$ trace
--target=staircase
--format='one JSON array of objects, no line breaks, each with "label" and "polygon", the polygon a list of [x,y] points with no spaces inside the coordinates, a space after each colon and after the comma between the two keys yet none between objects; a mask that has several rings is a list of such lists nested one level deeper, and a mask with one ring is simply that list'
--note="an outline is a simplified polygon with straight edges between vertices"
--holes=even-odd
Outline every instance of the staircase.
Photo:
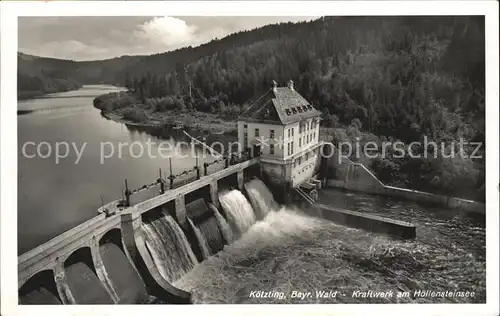
[{"label": "staircase", "polygon": [[311,205],[315,203],[314,199],[306,193],[303,191],[301,187],[297,187],[293,189],[308,203],[311,204]]}]

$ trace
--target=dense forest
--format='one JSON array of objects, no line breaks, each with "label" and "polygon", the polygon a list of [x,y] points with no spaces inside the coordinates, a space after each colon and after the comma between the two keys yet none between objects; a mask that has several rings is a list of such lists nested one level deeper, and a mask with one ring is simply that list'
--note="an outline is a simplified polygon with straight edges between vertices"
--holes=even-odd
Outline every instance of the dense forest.
[{"label": "dense forest", "polygon": [[82,85],[76,80],[76,76],[72,73],[75,68],[75,63],[71,61],[48,58],[44,58],[18,53],[18,99],[30,98],[50,93],[73,90],[78,88]]},{"label": "dense forest", "polygon": [[[87,68],[101,69],[100,77],[110,82],[125,85],[130,92],[99,98],[95,105],[106,111],[126,110],[129,119],[138,121],[146,120],[151,113],[168,113],[172,111],[213,113],[227,119],[233,119],[246,108],[250,101],[268,89],[273,79],[282,85],[291,78],[295,83],[296,90],[323,112],[323,130],[328,131],[326,137],[334,142],[368,142],[401,141],[407,144],[425,139],[444,144],[447,153],[457,147],[453,142],[464,141],[484,142],[484,84],[485,80],[484,31],[484,17],[329,17],[310,22],[277,24],[239,33],[196,47],[190,47],[162,54],[115,59],[114,64],[89,64],[78,72],[82,82],[96,80],[88,75]],[[427,158],[393,157],[370,159],[361,158],[385,183],[469,198],[484,200],[484,159],[464,158],[456,154],[454,158],[434,157],[432,150],[420,147],[420,154],[430,150]],[[484,155],[484,145],[478,155]],[[475,148],[467,147],[469,153]]]},{"label": "dense forest", "polygon": [[30,98],[50,93],[67,91],[80,88],[84,84],[119,84],[123,82],[120,70],[125,68],[140,61],[143,56],[124,56],[107,60],[78,62],[67,60],[34,56],[19,52],[18,55],[18,70],[17,74],[18,88],[18,99]]}]

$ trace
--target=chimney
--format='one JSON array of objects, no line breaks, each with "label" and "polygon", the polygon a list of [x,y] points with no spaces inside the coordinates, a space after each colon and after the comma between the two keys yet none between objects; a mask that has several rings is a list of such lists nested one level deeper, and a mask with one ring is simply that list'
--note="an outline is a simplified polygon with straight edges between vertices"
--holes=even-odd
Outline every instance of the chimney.
[{"label": "chimney", "polygon": [[273,80],[272,83],[272,91],[275,92],[277,91],[277,82]]},{"label": "chimney", "polygon": [[289,80],[287,85],[289,89],[294,90],[294,84],[292,80]]}]

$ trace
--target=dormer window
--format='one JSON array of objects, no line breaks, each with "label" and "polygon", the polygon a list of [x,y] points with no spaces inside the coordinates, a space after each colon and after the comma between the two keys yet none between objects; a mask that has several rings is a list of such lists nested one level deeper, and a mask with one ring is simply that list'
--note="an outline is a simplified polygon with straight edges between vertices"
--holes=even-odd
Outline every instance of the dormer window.
[{"label": "dormer window", "polygon": [[311,110],[313,109],[312,105],[308,105],[308,109]]},{"label": "dormer window", "polygon": [[294,114],[298,113],[296,112],[298,111],[294,108],[292,108],[293,115]]},{"label": "dormer window", "polygon": [[302,113],[302,108],[301,107],[297,107],[299,113]]},{"label": "dormer window", "polygon": [[306,106],[302,106],[302,107],[305,113],[307,111],[307,107]]},{"label": "dormer window", "polygon": [[285,111],[287,115],[291,115],[291,113],[290,109],[285,109]]}]

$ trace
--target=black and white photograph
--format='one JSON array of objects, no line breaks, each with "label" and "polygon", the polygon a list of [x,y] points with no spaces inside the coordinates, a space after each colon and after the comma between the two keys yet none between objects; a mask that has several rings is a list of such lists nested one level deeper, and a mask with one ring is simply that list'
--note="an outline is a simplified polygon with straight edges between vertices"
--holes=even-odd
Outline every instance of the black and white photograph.
[{"label": "black and white photograph", "polygon": [[[65,13],[47,10],[38,17],[33,10],[25,16],[16,8],[14,43],[2,36],[2,61],[2,103],[2,291],[13,310],[29,305],[126,305],[269,304],[336,305],[348,304],[401,305],[445,304],[478,306],[478,316],[498,314],[498,2],[485,2],[469,13],[436,14],[426,0],[427,14],[392,14],[386,2],[387,14],[345,14],[304,8],[303,14],[284,14],[298,11],[298,2],[275,1],[271,10],[289,6],[274,16],[264,1],[246,3],[202,1],[202,7],[212,6],[208,14],[180,14],[169,10],[165,2],[146,15],[132,12],[142,4],[113,4],[129,8],[130,14],[108,13],[92,2],[95,14],[78,13],[75,2],[64,2]],[[263,7],[261,14],[247,15],[251,7]],[[492,24],[496,29],[496,40],[489,37]],[[362,8],[363,2],[352,2],[353,8]],[[56,9],[57,0],[45,4]],[[154,9],[155,1],[143,3]]]}]

